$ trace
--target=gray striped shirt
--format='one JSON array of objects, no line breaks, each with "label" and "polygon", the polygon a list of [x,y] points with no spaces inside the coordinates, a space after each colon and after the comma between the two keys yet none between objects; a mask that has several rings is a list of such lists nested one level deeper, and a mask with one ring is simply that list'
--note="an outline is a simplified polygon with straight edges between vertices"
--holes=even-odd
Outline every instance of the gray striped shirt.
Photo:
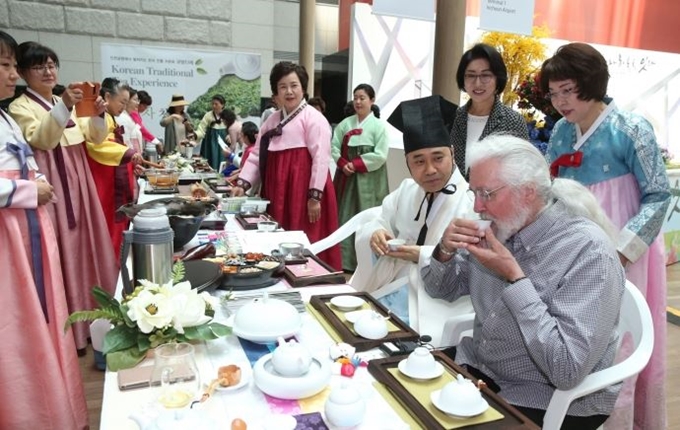
[{"label": "gray striped shirt", "polygon": [[[540,214],[538,219],[510,238],[506,245],[528,278],[511,285],[484,267],[466,251],[459,251],[454,258],[444,264],[434,259],[422,272],[426,291],[433,297],[452,301],[469,293],[476,313],[473,338],[465,338],[458,347],[456,361],[475,366],[492,378],[501,388],[500,394],[511,404],[545,410],[555,389],[569,389],[575,387],[590,373],[611,366],[616,352],[618,336],[616,330],[625,282],[625,274],[611,241],[597,225],[583,218],[574,218],[567,214],[565,206],[558,201]],[[620,388],[619,384],[578,399],[572,404],[567,414],[578,416],[610,414]]]}]

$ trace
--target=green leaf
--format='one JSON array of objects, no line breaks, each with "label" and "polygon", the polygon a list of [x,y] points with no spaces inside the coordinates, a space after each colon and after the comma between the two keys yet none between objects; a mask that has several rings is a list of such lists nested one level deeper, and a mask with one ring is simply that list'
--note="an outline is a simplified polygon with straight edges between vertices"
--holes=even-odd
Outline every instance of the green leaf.
[{"label": "green leaf", "polygon": [[199,66],[196,70],[199,75],[204,75],[208,73],[206,70],[200,67]]},{"label": "green leaf", "polygon": [[219,337],[223,337],[232,334],[232,328],[228,326],[218,323],[213,322],[213,323],[208,324],[208,325],[214,334]]},{"label": "green leaf", "polygon": [[133,367],[143,360],[147,351],[141,351],[135,347],[123,350],[106,354],[106,359],[108,367],[111,371],[116,371]]},{"label": "green leaf", "polygon": [[67,319],[64,325],[64,330],[65,332],[69,329],[72,324],[79,322],[94,321],[98,319],[108,319],[113,323],[120,322],[120,316],[117,312],[106,309],[94,309],[96,310],[84,311],[78,311],[71,314]]},{"label": "green leaf", "polygon": [[193,327],[188,327],[184,328],[184,337],[188,340],[201,340],[205,339],[202,334],[200,328],[201,326],[197,326]]},{"label": "green leaf", "polygon": [[197,65],[197,66],[202,64],[203,62],[203,60],[201,59],[197,59],[194,64]]},{"label": "green leaf", "polygon": [[172,270],[172,274],[173,284],[179,283],[183,281],[185,277],[185,269],[184,265],[182,261],[178,261],[173,265]]},{"label": "green leaf", "polygon": [[106,291],[97,286],[95,286],[92,291],[92,294],[97,302],[102,308],[106,308],[119,309],[120,303]]},{"label": "green leaf", "polygon": [[138,330],[128,327],[125,325],[117,325],[106,334],[104,338],[103,349],[103,353],[107,354],[127,349],[137,345],[137,340]]},{"label": "green leaf", "polygon": [[141,351],[146,351],[151,348],[150,339],[149,341],[149,336],[144,334],[140,332],[137,336],[137,348]]}]

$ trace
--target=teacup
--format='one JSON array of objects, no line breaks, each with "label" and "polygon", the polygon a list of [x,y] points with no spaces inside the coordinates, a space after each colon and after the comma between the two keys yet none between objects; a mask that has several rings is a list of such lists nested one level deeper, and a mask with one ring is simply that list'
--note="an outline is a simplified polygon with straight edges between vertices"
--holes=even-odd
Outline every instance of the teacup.
[{"label": "teacup", "polygon": [[81,82],[75,86],[83,91],[83,97],[79,102],[75,104],[76,116],[79,117],[91,117],[99,115],[97,108],[95,103],[100,91],[100,83],[96,82]]},{"label": "teacup", "polygon": [[277,222],[273,221],[261,221],[257,223],[258,231],[265,232],[270,232],[275,231],[278,227],[278,226]]},{"label": "teacup", "polygon": [[478,408],[483,399],[480,391],[471,380],[465,378],[459,373],[456,380],[448,383],[442,389],[439,396],[439,402],[445,409],[452,410],[462,411],[464,412]]},{"label": "teacup", "polygon": [[484,231],[490,227],[492,222],[491,220],[480,219],[477,219],[473,220],[477,226],[477,230],[480,232]]},{"label": "teacup", "polygon": [[375,311],[361,316],[354,325],[354,329],[359,336],[369,339],[380,339],[384,337],[388,334],[387,320],[388,318],[383,317]]},{"label": "teacup", "polygon": [[293,260],[304,257],[303,256],[304,245],[300,243],[294,242],[285,242],[279,244],[279,252],[285,259],[289,260]]},{"label": "teacup", "polygon": [[427,348],[423,347],[417,347],[411,352],[406,360],[405,366],[408,373],[415,376],[431,374],[434,370],[435,366],[435,358]]},{"label": "teacup", "polygon": [[406,244],[406,241],[402,239],[392,239],[387,241],[388,246],[390,251],[397,251],[398,247],[402,246]]}]

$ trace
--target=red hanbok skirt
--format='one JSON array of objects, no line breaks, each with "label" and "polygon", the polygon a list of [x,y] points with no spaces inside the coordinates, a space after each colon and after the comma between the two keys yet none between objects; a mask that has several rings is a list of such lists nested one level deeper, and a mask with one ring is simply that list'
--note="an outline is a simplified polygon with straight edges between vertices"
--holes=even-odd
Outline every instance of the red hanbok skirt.
[{"label": "red hanbok skirt", "polygon": [[[328,171],[323,191],[320,220],[310,224],[307,209],[308,193],[311,174],[312,162],[311,156],[307,148],[302,147],[279,151],[268,151],[263,194],[270,202],[268,213],[286,230],[300,230],[305,232],[311,244],[328,236],[338,228],[338,214],[336,197],[334,187]],[[342,270],[340,247],[336,245],[320,253],[318,257],[337,270]]]}]

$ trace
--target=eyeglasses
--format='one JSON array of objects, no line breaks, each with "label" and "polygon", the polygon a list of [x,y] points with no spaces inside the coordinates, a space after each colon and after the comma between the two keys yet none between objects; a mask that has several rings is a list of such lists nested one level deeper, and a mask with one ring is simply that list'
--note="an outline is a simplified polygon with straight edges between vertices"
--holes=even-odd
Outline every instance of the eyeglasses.
[{"label": "eyeglasses", "polygon": [[577,94],[578,92],[575,86],[570,88],[568,88],[552,93],[554,92],[548,92],[545,97],[547,100],[552,101],[558,98],[564,100],[568,98],[573,94]]},{"label": "eyeglasses", "polygon": [[490,73],[483,73],[478,75],[476,74],[465,74],[464,77],[465,81],[472,83],[473,83],[478,79],[482,82],[480,83],[486,84],[490,82],[495,76],[494,74]]},{"label": "eyeglasses", "polygon": [[51,72],[49,73],[54,73],[59,68],[56,64],[52,63],[48,64],[46,64],[38,66],[34,66],[30,67],[31,70],[37,73],[41,73],[43,74],[47,71]]},{"label": "eyeglasses", "polygon": [[473,203],[477,197],[485,202],[490,201],[495,193],[508,185],[507,184],[496,188],[492,190],[480,189],[475,190],[471,188],[468,189],[466,193],[470,199]]}]

